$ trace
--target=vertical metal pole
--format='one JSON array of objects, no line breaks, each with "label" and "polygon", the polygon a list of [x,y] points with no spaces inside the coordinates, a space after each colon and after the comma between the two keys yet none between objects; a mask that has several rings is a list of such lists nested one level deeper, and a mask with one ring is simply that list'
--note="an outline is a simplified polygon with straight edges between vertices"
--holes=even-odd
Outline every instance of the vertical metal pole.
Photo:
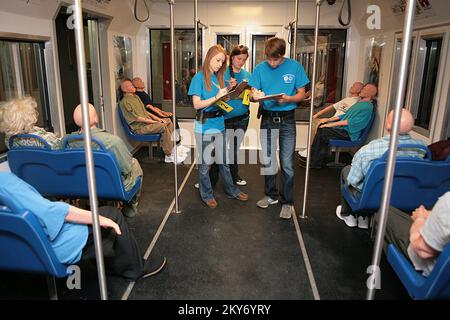
[{"label": "vertical metal pole", "polygon": [[296,60],[296,56],[297,40],[297,36],[298,18],[298,0],[296,0],[295,3],[295,13],[294,26],[293,49],[292,47],[293,52],[291,54],[291,58],[295,60]]},{"label": "vertical metal pole", "polygon": [[82,108],[82,112],[86,158],[87,175],[90,200],[90,204],[93,220],[93,231],[96,257],[101,299],[107,301],[107,290],[101,238],[97,200],[95,172],[94,171],[94,163],[92,150],[91,135],[88,104],[88,92],[85,53],[82,12],[82,0],[75,0],[75,35],[77,56],[79,91]]},{"label": "vertical metal pole", "polygon": [[[374,273],[371,277],[375,282],[379,280],[379,267],[383,245],[386,225],[391,194],[397,151],[401,110],[404,106],[402,104],[405,96],[406,86],[408,61],[411,47],[411,38],[415,6],[416,0],[408,0],[405,16],[401,57],[400,66],[400,74],[397,94],[395,102],[395,106],[393,126],[391,132],[390,140],[382,199],[380,207],[381,209],[380,218],[375,241],[374,251],[370,268],[371,272]],[[368,283],[367,300],[373,300],[375,295],[375,283]]]},{"label": "vertical metal pole", "polygon": [[[172,110],[173,116],[172,120],[175,127],[176,106],[175,83],[175,44],[174,21],[174,16],[173,7],[175,3],[175,0],[168,0],[170,8],[170,22],[171,44],[171,79],[172,101]],[[181,213],[179,209],[178,179],[178,158],[176,140],[176,132],[175,128],[173,133],[174,153],[174,162],[175,196],[175,213]]]},{"label": "vertical metal pole", "polygon": [[310,117],[308,130],[307,141],[307,160],[306,167],[305,182],[303,203],[302,214],[301,218],[306,219],[306,210],[308,187],[309,182],[310,162],[311,158],[310,153],[312,130],[313,116],[314,111],[315,93],[316,88],[315,86],[317,69],[316,71],[317,63],[318,35],[319,31],[320,15],[320,11],[322,0],[316,0],[316,8],[315,31],[314,51],[313,66],[313,75],[311,85],[311,94]]},{"label": "vertical metal pole", "polygon": [[198,70],[198,20],[199,22],[198,15],[198,0],[194,0],[194,20],[195,38],[195,71],[197,74]]}]

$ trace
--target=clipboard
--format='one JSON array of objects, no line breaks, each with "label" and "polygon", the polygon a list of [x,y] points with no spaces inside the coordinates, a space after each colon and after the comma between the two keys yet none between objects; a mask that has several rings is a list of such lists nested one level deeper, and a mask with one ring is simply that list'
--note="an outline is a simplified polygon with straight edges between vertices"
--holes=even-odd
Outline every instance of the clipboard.
[{"label": "clipboard", "polygon": [[278,93],[280,94],[275,94],[264,96],[264,97],[257,100],[257,102],[260,102],[268,100],[275,100],[279,99],[284,95],[286,94],[284,93]]},{"label": "clipboard", "polygon": [[244,80],[229,90],[227,94],[215,100],[212,104],[216,104],[217,102],[230,99],[234,99],[240,96],[243,91],[248,88],[249,88],[248,82]]}]

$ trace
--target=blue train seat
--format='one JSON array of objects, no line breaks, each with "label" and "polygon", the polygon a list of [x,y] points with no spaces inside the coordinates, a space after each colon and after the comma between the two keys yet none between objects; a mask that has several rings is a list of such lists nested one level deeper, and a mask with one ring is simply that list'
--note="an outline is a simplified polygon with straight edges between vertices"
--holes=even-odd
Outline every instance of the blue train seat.
[{"label": "blue train seat", "polygon": [[330,139],[329,143],[331,150],[335,152],[335,164],[339,164],[339,158],[340,152],[347,150],[354,150],[359,148],[364,145],[365,141],[366,141],[368,136],[375,121],[376,115],[376,102],[374,102],[374,108],[370,119],[366,127],[361,134],[360,138],[354,141],[348,140]]},{"label": "blue train seat", "polygon": [[[37,218],[28,210],[12,210],[7,207],[0,205],[0,269],[7,270],[47,274],[48,287],[51,299],[57,299],[55,277],[62,278],[68,276],[67,267],[59,262],[43,229]],[[0,202],[7,202],[4,199]]]},{"label": "blue train seat", "polygon": [[152,147],[153,147],[153,143],[157,142],[159,143],[161,136],[160,134],[137,134],[133,132],[127,122],[119,105],[117,105],[117,108],[120,120],[127,137],[131,140],[135,141],[140,142],[148,143],[149,153],[149,159],[153,158]]},{"label": "blue train seat", "polygon": [[[432,207],[441,195],[450,190],[450,158],[445,161],[432,161],[429,149],[420,145],[399,145],[398,148],[415,148],[425,150],[427,154],[426,158],[401,157],[397,157],[392,189],[391,200],[391,205],[405,212],[410,212],[422,205],[428,208]],[[366,175],[363,190],[359,193],[352,192],[348,185],[341,185],[341,192],[347,202],[355,213],[371,214],[375,212],[379,209],[383,189],[387,157],[387,151],[381,158],[373,161]]]},{"label": "blue train seat", "polygon": [[[44,196],[78,198],[89,198],[86,168],[85,152],[83,148],[73,148],[67,145],[70,141],[82,139],[82,135],[66,137],[63,141],[61,150],[50,150],[49,146],[41,147],[13,147],[13,139],[18,138],[27,138],[28,135],[12,136],[9,142],[10,148],[8,155],[9,165],[13,173],[31,185]],[[108,200],[130,201],[138,191],[142,182],[141,177],[137,180],[135,185],[129,192],[125,191],[118,163],[113,153],[106,150],[103,144],[94,138],[93,152],[98,198]],[[46,144],[44,140],[37,136],[32,137],[38,139],[44,144]]]},{"label": "blue train seat", "polygon": [[444,250],[439,256],[433,269],[428,277],[424,277],[420,272],[416,271],[411,262],[391,243],[388,247],[387,259],[393,269],[412,298],[420,300],[443,299],[450,299],[450,244],[447,245]]}]

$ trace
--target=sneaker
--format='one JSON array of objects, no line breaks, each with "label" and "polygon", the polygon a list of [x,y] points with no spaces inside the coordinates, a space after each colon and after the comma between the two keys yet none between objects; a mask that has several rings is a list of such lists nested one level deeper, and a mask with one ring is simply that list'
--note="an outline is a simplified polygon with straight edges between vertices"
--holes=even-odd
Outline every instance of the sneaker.
[{"label": "sneaker", "polygon": [[[174,163],[174,157],[173,155],[167,156],[166,154],[165,159],[165,163]],[[177,164],[181,164],[186,158],[186,156],[181,157],[183,156],[178,155],[177,160]]]},{"label": "sneaker", "polygon": [[166,154],[165,159],[165,163],[173,163],[174,161],[174,159],[172,155],[168,156]]},{"label": "sneaker", "polygon": [[276,204],[280,201],[272,199],[268,196],[265,196],[265,197],[258,201],[256,205],[259,207],[264,209],[270,207],[268,206]]},{"label": "sneaker", "polygon": [[368,229],[369,227],[369,217],[358,216],[357,223],[358,228],[364,229]]},{"label": "sneaker", "polygon": [[298,152],[298,154],[299,154],[301,158],[306,158],[308,154],[307,151],[306,147],[304,150]]},{"label": "sneaker", "polygon": [[166,257],[157,255],[154,255],[144,262],[143,275],[142,273],[141,279],[144,279],[155,275],[161,272],[164,268],[167,262],[167,261]]},{"label": "sneaker", "polygon": [[195,183],[194,186],[196,189],[199,189],[199,183]]},{"label": "sneaker", "polygon": [[280,212],[280,218],[283,219],[290,219],[294,214],[295,216],[295,209],[293,205],[289,204],[286,204],[282,205],[282,208]]},{"label": "sneaker", "polygon": [[248,184],[247,183],[245,180],[239,179],[235,181],[235,184],[240,186],[244,186]]},{"label": "sneaker", "polygon": [[342,206],[340,204],[336,209],[336,215],[339,219],[343,220],[348,227],[356,227],[357,225],[357,221],[356,217],[352,215],[344,216],[341,215]]},{"label": "sneaker", "polygon": [[134,217],[138,215],[137,206],[126,203],[125,203],[122,209],[122,213],[124,216],[129,217],[129,218]]}]

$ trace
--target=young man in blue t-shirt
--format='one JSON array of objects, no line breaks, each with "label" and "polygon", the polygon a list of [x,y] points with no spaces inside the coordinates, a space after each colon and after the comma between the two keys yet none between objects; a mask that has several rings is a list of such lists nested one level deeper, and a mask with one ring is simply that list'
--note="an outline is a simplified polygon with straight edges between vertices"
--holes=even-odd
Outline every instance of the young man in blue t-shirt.
[{"label": "young man in blue t-shirt", "polygon": [[[293,198],[294,170],[294,160],[296,141],[295,109],[298,103],[304,99],[305,93],[305,86],[310,82],[301,64],[294,60],[284,57],[286,49],[286,42],[282,39],[274,37],[266,40],[265,49],[266,61],[257,65],[248,85],[252,86],[251,101],[258,101],[267,95],[282,94],[278,99],[261,101],[262,105],[261,138],[263,167],[262,172],[265,177],[265,197],[256,203],[261,208],[266,208],[271,205],[278,203],[280,197],[282,207],[279,218],[288,219],[295,213]],[[276,183],[277,166],[276,153],[278,142],[280,150],[279,154],[281,169],[281,176],[280,191],[277,190]]]}]

